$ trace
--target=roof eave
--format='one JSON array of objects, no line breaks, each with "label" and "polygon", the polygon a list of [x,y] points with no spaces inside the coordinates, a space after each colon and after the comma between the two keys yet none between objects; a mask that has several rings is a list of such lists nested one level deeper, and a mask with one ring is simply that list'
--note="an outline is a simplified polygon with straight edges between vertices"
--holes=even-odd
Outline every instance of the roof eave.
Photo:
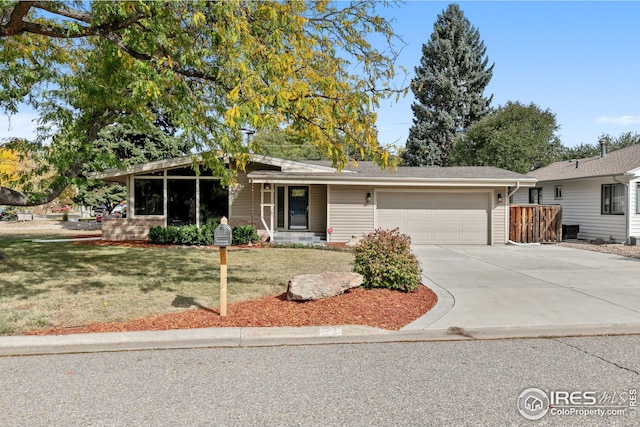
[{"label": "roof eave", "polygon": [[516,178],[437,178],[415,177],[379,177],[357,176],[351,175],[347,177],[338,175],[324,176],[319,176],[316,174],[275,174],[251,172],[248,177],[251,182],[258,183],[288,184],[292,183],[303,184],[324,184],[347,185],[392,186],[469,186],[487,187],[488,186],[499,187],[520,185],[520,187],[532,187],[536,184],[537,180],[530,178],[514,179]]}]

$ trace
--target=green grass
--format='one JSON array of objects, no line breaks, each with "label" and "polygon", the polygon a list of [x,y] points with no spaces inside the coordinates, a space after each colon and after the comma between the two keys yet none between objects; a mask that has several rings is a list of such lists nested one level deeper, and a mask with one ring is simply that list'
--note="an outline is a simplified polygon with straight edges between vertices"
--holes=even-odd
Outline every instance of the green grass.
[{"label": "green grass", "polygon": [[[120,321],[156,314],[181,311],[194,306],[217,307],[219,303],[219,251],[209,249],[155,249],[108,246],[77,245],[66,243],[34,243],[23,238],[1,236],[0,242],[0,284],[0,335],[18,334],[40,328],[55,326],[75,326],[95,322]],[[351,271],[353,259],[352,253],[307,249],[268,248],[264,249],[229,249],[228,254],[228,303],[284,292],[289,279],[296,274],[330,271]]]}]

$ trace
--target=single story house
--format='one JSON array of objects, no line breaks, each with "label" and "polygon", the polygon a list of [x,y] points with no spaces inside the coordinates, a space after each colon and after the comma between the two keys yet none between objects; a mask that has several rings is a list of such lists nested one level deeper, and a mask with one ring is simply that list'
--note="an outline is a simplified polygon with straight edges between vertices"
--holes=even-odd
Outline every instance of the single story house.
[{"label": "single story house", "polygon": [[357,166],[350,164],[339,172],[326,161],[293,161],[254,154],[245,171],[238,174],[237,183],[227,189],[222,187],[216,177],[206,173],[196,176],[191,167],[194,158],[188,157],[160,161],[94,174],[94,178],[125,184],[127,188],[128,216],[124,219],[108,219],[103,222],[103,238],[111,240],[145,238],[151,225],[201,224],[224,215],[228,217],[230,226],[253,224],[263,238],[273,241],[305,241],[348,242],[354,237],[358,238],[378,228],[391,229],[396,227],[410,235],[414,244],[504,244],[508,241],[509,189],[534,186],[536,179],[516,173],[491,167],[400,167],[391,171],[383,170],[371,162],[358,162]]},{"label": "single story house", "polygon": [[558,204],[562,206],[563,224],[579,227],[578,238],[590,240],[601,239],[608,241],[612,238],[619,242],[628,242],[631,237],[640,236],[640,144],[607,153],[602,145],[600,155],[589,158],[557,162],[530,172],[527,176],[537,179],[537,186],[518,191],[512,198],[512,204]]}]

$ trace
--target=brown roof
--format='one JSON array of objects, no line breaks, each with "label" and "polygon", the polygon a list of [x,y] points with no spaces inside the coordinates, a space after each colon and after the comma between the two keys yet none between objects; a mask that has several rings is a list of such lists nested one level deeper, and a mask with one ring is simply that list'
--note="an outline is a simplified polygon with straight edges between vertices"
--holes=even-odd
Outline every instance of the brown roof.
[{"label": "brown roof", "polygon": [[620,175],[637,168],[640,168],[640,143],[636,145],[622,149],[610,152],[604,157],[597,156],[583,159],[557,162],[530,172],[527,176],[536,178],[540,181],[553,181],[594,177]]},{"label": "brown roof", "polygon": [[[365,161],[357,162],[357,166],[350,164],[345,165],[344,171],[355,172],[362,176],[376,178],[381,177],[404,178],[425,178],[444,179],[448,178],[455,179],[526,179],[527,176],[514,172],[493,167],[481,166],[445,167],[432,166],[416,167],[409,167],[405,166],[390,170],[389,168],[381,169],[376,163]],[[331,162],[323,161],[301,161],[303,162],[326,166],[331,166]]]}]

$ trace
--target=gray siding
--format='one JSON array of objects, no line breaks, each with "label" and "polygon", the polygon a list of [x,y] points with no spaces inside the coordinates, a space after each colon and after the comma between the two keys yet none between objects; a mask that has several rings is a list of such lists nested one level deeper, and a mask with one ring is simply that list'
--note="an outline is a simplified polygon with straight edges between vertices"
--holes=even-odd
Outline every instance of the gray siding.
[{"label": "gray siding", "polygon": [[237,183],[230,187],[229,192],[229,223],[231,226],[252,224],[259,230],[265,230],[260,220],[260,184],[249,184],[246,173],[239,172],[237,178]]},{"label": "gray siding", "polygon": [[640,208],[637,198],[638,190],[638,186],[640,186],[640,178],[631,181],[629,186],[630,194],[631,217],[630,228],[630,236],[640,237],[640,212],[638,208]]},{"label": "gray siding", "polygon": [[309,216],[309,231],[320,233],[325,233],[327,228],[327,185],[310,185]]},{"label": "gray siding", "polygon": [[[230,226],[252,224],[260,231],[266,231],[261,219],[260,211],[261,195],[261,184],[253,184],[253,195],[252,192],[252,186],[248,181],[245,173],[238,173],[237,184],[229,191],[230,215]],[[325,233],[327,226],[327,185],[309,185],[309,231],[321,233]],[[268,225],[270,212],[268,207],[264,208],[265,221]],[[274,211],[274,229],[277,228],[277,224],[276,211]],[[267,194],[265,196],[265,203],[269,202]],[[276,202],[276,197],[274,193],[274,202]]]},{"label": "gray siding", "polygon": [[[529,204],[529,188],[520,188],[512,197],[511,204],[515,205],[528,204]],[[546,195],[543,189],[543,201],[547,200],[546,199],[547,193]],[[540,185],[536,185],[537,188]]]},{"label": "gray siding", "polygon": [[359,186],[340,186],[330,185],[329,190],[328,213],[328,227],[333,228],[333,234],[327,236],[329,242],[348,242],[353,236],[360,237],[374,230],[374,207],[373,200],[368,204],[365,202],[366,194],[371,193],[373,199],[373,187]]},{"label": "gray siding", "polygon": [[[601,184],[616,184],[611,177],[583,180],[556,182],[547,182],[536,185],[543,188],[543,204],[560,204],[563,208],[563,224],[580,226],[579,239],[592,240],[598,238],[607,240],[612,236],[619,242],[626,240],[626,215],[601,215]],[[562,199],[554,199],[554,185],[562,185]],[[524,193],[528,203],[528,189],[522,189],[517,193]]]}]

